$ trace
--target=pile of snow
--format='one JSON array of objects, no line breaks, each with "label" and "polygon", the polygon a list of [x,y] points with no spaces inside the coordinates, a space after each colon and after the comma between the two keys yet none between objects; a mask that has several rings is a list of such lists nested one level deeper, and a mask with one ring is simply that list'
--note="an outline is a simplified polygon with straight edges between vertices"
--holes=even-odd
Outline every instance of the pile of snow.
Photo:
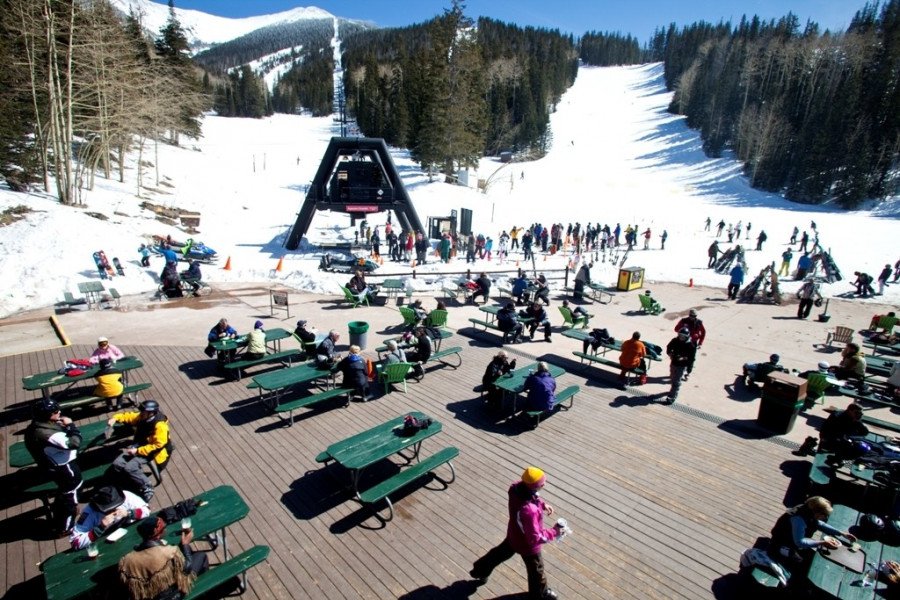
[{"label": "pile of snow", "polygon": [[[882,204],[877,211],[849,211],[789,203],[779,196],[750,189],[734,158],[709,159],[703,155],[698,135],[686,127],[683,119],[665,112],[671,96],[663,89],[661,65],[613,68],[582,68],[574,86],[565,94],[552,118],[553,147],[545,158],[534,162],[504,164],[493,158],[482,160],[477,177],[491,182],[486,193],[427,179],[404,150],[393,150],[393,158],[422,221],[465,208],[473,210],[473,229],[497,240],[501,231],[538,222],[630,224],[653,230],[652,251],[634,250],[625,265],[645,267],[647,281],[669,281],[725,288],[728,278],[706,268],[706,252],[714,234],[702,231],[704,220],[752,223],[751,240],[741,240],[752,251],[758,231],[765,230],[769,237],[762,252],[747,251],[748,279],[774,260],[778,266],[794,225],[806,230],[815,219],[823,246],[831,251],[846,280],[824,287],[828,296],[848,293],[854,269],[877,275],[884,265],[900,258],[897,236],[898,201]],[[66,289],[78,296],[77,282],[99,278],[91,254],[99,250],[123,260],[126,275],[106,283],[121,293],[154,295],[163,259],[154,258],[149,269],[139,267],[138,246],[154,234],[181,240],[191,236],[156,219],[155,214],[140,207],[142,201],[201,213],[200,233],[192,237],[219,251],[220,264],[202,268],[209,282],[274,282],[312,292],[337,294],[348,276],[319,272],[320,252],[286,252],[282,246],[334,130],[331,118],[279,115],[264,120],[204,118],[203,138],[180,147],[159,146],[159,183],[153,166],[145,172],[143,198],[135,198],[135,166],[130,164],[125,184],[97,178],[95,190],[86,191],[84,207],[66,207],[41,194],[19,194],[0,189],[0,211],[23,204],[33,210],[24,219],[0,229],[0,274],[7,283],[0,295],[0,316],[58,302]],[[354,239],[348,215],[319,214],[307,235],[311,243]],[[417,268],[416,288],[440,287],[442,272],[466,270],[463,256],[447,265],[430,263]],[[616,281],[619,266],[597,261],[593,279],[612,284]],[[562,268],[571,257],[538,257],[537,268]],[[898,303],[900,285],[891,285],[877,301]],[[385,262],[378,275],[410,268]],[[666,251],[659,251],[659,233],[668,230]],[[386,213],[372,216],[371,226],[385,223]],[[501,269],[480,260],[474,269]],[[790,294],[799,284],[786,281],[782,289]],[[284,257],[283,271],[274,272],[279,258]],[[232,270],[221,268],[230,256]]]}]

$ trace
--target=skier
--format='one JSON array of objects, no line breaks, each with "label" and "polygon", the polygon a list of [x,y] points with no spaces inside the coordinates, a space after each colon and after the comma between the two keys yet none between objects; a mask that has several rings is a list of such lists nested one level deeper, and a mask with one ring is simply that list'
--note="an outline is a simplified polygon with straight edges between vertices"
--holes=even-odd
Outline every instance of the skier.
[{"label": "skier", "polygon": [[651,236],[651,229],[648,227],[642,234],[644,237],[644,244],[643,249],[648,251],[650,242]]},{"label": "skier", "polygon": [[801,236],[799,252],[808,252],[807,245],[809,241],[809,236],[805,230]]},{"label": "skier", "polygon": [[805,278],[808,272],[813,265],[813,261],[808,252],[805,252],[798,261],[797,267],[797,271],[795,276],[795,280],[801,280]]},{"label": "skier", "polygon": [[871,284],[873,280],[871,276],[866,273],[857,271],[853,273],[857,277],[854,283],[857,289],[857,294],[867,298],[869,294],[875,295]]},{"label": "skier", "polygon": [[708,216],[705,222],[705,226],[704,231],[710,231],[711,223],[711,218],[709,217]]},{"label": "skier", "polygon": [[763,243],[767,240],[767,236],[764,230],[762,230],[757,238],[757,243],[756,250],[761,252]]},{"label": "skier", "polygon": [[720,220],[720,221],[717,225],[717,231],[716,238],[720,237],[725,227],[725,223],[724,220]]},{"label": "skier", "polygon": [[141,244],[138,250],[140,254],[141,258],[141,266],[146,267],[150,267],[150,258],[151,252],[149,248],[145,244]]},{"label": "skier", "polygon": [[752,222],[748,222],[746,232],[746,239],[750,240],[750,234],[752,226]]},{"label": "skier", "polygon": [[665,250],[665,245],[668,235],[666,230],[663,230],[663,231],[661,235],[661,250]]},{"label": "skier", "polygon": [[742,225],[742,221],[738,221],[738,222],[735,227],[735,238],[739,240],[741,236],[742,229],[743,229]]},{"label": "skier", "polygon": [[729,222],[727,229],[728,242],[731,243],[733,240],[734,234],[734,230],[733,226]]},{"label": "skier", "polygon": [[781,276],[787,276],[789,272],[790,267],[790,263],[792,259],[792,252],[790,248],[789,248],[782,253],[782,263],[779,270],[778,275]]},{"label": "skier", "polygon": [[793,228],[791,237],[789,242],[792,246],[797,240],[797,235],[799,234],[799,230],[797,226],[794,226]]},{"label": "skier", "polygon": [[879,275],[877,280],[878,282],[878,295],[883,295],[885,286],[886,286],[890,277],[892,273],[892,269],[890,264],[886,264],[884,268]]},{"label": "skier", "polygon": [[744,280],[744,270],[740,263],[737,263],[730,272],[730,281],[727,290],[729,299],[736,300],[738,292]]},{"label": "skier", "polygon": [[900,259],[898,259],[894,266],[894,274],[892,283],[897,283],[899,279],[900,281]]},{"label": "skier", "polygon": [[822,298],[819,284],[813,279],[808,279],[796,294],[800,301],[797,314],[797,319],[805,319],[809,316],[812,306],[816,301],[821,302]]},{"label": "skier", "polygon": [[718,246],[718,242],[719,241],[715,240],[708,249],[708,255],[709,259],[708,264],[708,268],[713,268],[715,264],[716,260],[718,256],[721,252]]},{"label": "skier", "polygon": [[696,348],[690,339],[690,331],[686,328],[678,330],[678,335],[669,342],[665,350],[670,359],[670,371],[671,387],[665,402],[671,406],[677,399],[682,382],[687,380],[687,374],[695,361]]}]

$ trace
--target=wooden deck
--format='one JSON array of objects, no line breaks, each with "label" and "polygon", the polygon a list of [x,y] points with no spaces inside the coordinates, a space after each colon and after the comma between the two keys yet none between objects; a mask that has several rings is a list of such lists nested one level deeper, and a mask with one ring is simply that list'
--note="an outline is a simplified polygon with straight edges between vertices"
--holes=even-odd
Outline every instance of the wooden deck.
[{"label": "wooden deck", "polygon": [[[545,562],[551,585],[565,598],[727,598],[740,553],[768,532],[782,510],[791,472],[802,471],[786,445],[736,434],[732,429],[690,411],[658,404],[656,400],[612,388],[602,379],[587,379],[572,361],[552,359],[553,346],[536,343],[509,348],[510,353],[538,352],[570,371],[559,383],[582,385],[573,409],[543,421],[537,430],[491,418],[476,392],[485,365],[496,351],[492,336],[456,336],[451,341],[464,347],[462,369],[431,366],[423,382],[368,403],[339,408],[340,400],[319,410],[301,411],[290,429],[264,412],[244,383],[222,381],[199,347],[129,347],[147,366],[132,373],[131,382],[149,381],[171,423],[176,451],[152,505],[156,509],[226,482],[235,486],[251,507],[250,517],[230,529],[230,542],[236,551],[262,542],[273,547],[269,561],[251,571],[248,598],[474,598],[515,597],[526,589],[524,568],[519,558],[507,562],[479,589],[467,581],[472,562],[503,538],[506,524],[506,487],[531,463],[549,474],[544,496],[575,531],[563,542],[545,547]],[[444,422],[444,431],[423,445],[425,455],[450,444],[460,447],[456,482],[443,491],[435,481],[395,500],[395,520],[382,529],[313,459],[328,444],[411,410],[420,410]],[[38,502],[20,504],[4,493],[0,521],[3,588],[13,596],[43,596],[38,562],[68,547],[64,540],[48,540],[34,520]],[[92,347],[75,347],[0,358],[4,402],[2,439],[4,491],[16,484],[5,459],[8,444],[17,440],[28,418],[23,404],[37,395],[21,390],[22,376],[58,367],[66,358],[89,355]],[[91,420],[104,417],[95,411],[82,417]]]}]

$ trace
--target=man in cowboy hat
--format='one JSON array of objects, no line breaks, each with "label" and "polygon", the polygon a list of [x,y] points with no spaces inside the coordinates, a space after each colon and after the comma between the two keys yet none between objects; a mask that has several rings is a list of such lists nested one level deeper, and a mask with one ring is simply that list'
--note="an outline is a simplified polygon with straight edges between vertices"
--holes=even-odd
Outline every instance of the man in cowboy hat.
[{"label": "man in cowboy hat", "polygon": [[71,545],[75,549],[83,549],[120,525],[125,525],[136,520],[142,519],[150,514],[149,507],[145,501],[133,493],[119,490],[115,486],[107,485],[96,490],[93,495],[89,504],[84,508],[75,525],[70,536]]}]

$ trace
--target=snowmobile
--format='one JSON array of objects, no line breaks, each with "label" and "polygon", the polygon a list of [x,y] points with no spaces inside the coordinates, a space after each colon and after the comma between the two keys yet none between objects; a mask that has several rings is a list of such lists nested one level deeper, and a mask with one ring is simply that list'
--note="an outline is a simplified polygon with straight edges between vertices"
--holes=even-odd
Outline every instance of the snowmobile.
[{"label": "snowmobile", "polygon": [[379,265],[371,260],[364,257],[355,255],[349,258],[335,258],[329,252],[322,256],[318,269],[325,271],[341,273],[350,273],[359,270],[370,273],[378,269]]}]

